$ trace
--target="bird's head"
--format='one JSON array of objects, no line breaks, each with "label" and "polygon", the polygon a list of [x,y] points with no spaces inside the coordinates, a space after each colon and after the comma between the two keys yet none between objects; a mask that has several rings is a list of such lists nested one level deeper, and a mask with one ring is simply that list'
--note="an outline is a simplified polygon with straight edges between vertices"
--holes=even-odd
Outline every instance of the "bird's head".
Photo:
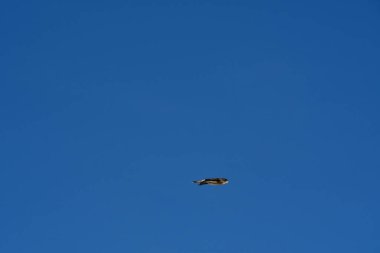
[{"label": "bird's head", "polygon": [[224,178],[221,178],[222,184],[226,184],[229,183],[228,179]]}]

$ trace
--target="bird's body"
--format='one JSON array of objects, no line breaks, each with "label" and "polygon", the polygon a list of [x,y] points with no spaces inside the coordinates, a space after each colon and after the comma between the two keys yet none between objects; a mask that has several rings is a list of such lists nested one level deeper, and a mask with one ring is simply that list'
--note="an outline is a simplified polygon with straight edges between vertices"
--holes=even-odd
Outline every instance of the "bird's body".
[{"label": "bird's body", "polygon": [[192,182],[195,183],[199,185],[223,185],[228,183],[228,179],[224,178],[206,178],[208,179],[196,180]]}]

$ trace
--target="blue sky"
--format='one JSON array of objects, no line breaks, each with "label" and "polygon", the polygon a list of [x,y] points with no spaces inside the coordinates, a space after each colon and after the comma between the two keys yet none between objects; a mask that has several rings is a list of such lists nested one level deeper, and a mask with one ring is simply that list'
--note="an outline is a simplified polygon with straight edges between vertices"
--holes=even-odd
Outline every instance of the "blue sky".
[{"label": "blue sky", "polygon": [[[6,253],[54,252],[223,253],[315,253],[358,252],[374,253],[380,251],[379,187],[380,147],[380,75],[380,4],[376,1],[222,1],[18,1],[2,1],[0,8],[1,39],[0,46],[0,251]],[[227,177],[231,183],[222,187],[198,187],[190,182],[205,177]]]}]

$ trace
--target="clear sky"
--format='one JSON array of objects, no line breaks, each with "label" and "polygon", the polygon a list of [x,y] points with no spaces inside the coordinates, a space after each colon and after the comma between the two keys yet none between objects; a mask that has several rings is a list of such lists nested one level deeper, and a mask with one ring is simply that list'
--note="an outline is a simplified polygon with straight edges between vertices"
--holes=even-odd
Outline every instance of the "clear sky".
[{"label": "clear sky", "polygon": [[[0,5],[0,253],[65,253],[70,252],[119,253],[380,253],[380,109],[380,3],[374,0],[266,1],[183,0],[175,1],[47,1],[4,0]],[[227,177],[231,183],[225,186],[197,186],[191,181],[206,177]]]}]

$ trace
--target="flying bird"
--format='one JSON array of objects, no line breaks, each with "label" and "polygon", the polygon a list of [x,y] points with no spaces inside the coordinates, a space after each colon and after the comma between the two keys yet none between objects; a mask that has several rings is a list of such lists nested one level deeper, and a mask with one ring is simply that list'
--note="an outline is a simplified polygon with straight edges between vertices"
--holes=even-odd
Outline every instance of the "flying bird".
[{"label": "flying bird", "polygon": [[192,182],[199,185],[223,185],[228,183],[229,182],[228,179],[224,178],[208,178],[206,179],[196,180]]}]

